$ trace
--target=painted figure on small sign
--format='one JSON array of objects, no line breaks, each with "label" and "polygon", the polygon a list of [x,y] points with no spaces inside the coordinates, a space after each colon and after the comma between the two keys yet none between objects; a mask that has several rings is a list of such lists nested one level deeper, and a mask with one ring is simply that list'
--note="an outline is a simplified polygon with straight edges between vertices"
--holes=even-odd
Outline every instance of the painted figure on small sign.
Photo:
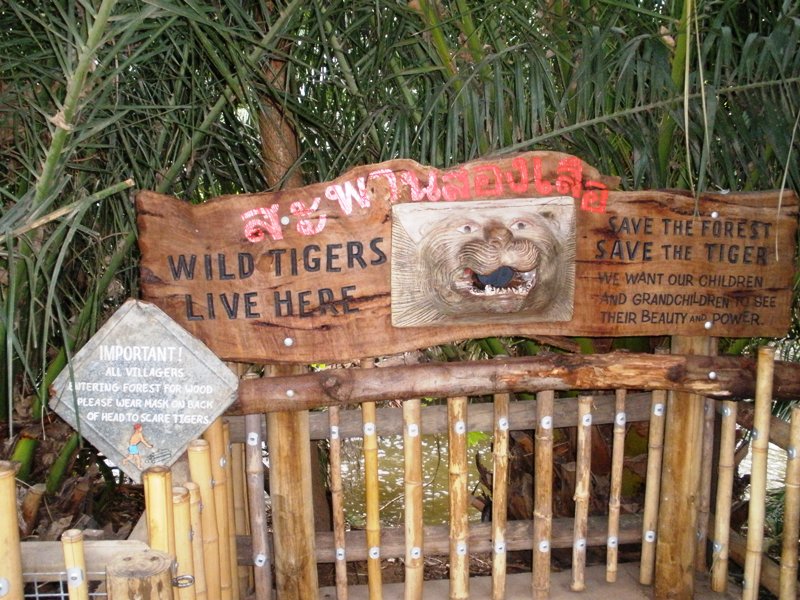
[{"label": "painted figure on small sign", "polygon": [[130,461],[135,464],[138,469],[142,470],[142,460],[139,445],[143,444],[149,448],[153,448],[153,445],[144,437],[142,426],[140,423],[135,423],[133,427],[133,432],[130,437],[129,441],[127,454],[123,460],[123,464]]},{"label": "painted figure on small sign", "polygon": [[512,321],[567,321],[572,318],[575,274],[575,211],[573,198],[547,198],[431,204],[404,204],[393,207],[392,259],[392,325],[399,327],[411,327],[434,323]]}]

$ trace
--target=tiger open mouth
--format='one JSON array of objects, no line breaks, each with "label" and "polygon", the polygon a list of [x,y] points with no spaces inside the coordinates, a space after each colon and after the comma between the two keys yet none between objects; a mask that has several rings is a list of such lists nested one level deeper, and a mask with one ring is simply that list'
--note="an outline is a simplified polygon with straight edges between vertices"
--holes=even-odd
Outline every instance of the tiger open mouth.
[{"label": "tiger open mouth", "polygon": [[485,274],[478,273],[467,267],[464,271],[466,285],[458,286],[466,289],[471,295],[480,296],[505,296],[514,295],[523,296],[528,294],[536,284],[537,276],[536,269],[525,271],[518,271],[508,266],[502,266],[489,273]]}]

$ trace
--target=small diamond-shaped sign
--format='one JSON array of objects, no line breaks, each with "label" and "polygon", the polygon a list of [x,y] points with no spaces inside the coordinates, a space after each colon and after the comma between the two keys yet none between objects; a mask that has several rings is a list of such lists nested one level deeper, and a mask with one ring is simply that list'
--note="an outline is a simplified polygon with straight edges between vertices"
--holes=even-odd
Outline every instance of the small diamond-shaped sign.
[{"label": "small diamond-shaped sign", "polygon": [[55,380],[51,390],[50,407],[132,479],[139,483],[142,470],[155,465],[169,466],[177,460],[192,440],[197,438],[236,398],[238,379],[204,344],[192,336],[154,305],[130,299],[113,315],[81,349]]}]

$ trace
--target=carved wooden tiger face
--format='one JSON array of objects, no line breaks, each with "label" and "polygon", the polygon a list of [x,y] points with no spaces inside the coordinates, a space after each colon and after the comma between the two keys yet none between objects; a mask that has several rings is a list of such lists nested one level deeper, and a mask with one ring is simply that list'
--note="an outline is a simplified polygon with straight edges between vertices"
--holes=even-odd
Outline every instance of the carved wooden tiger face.
[{"label": "carved wooden tiger face", "polygon": [[475,213],[462,220],[440,223],[426,235],[420,246],[420,255],[427,268],[421,283],[438,310],[446,314],[473,313],[514,313],[525,309],[541,310],[547,307],[558,294],[565,274],[561,260],[562,250],[550,224],[551,214],[507,214],[501,218]]},{"label": "carved wooden tiger face", "polygon": [[401,225],[393,229],[392,303],[394,324],[401,326],[411,326],[428,322],[498,320],[503,316],[535,321],[568,321],[572,315],[574,284],[574,213],[571,206],[532,206],[521,201],[510,201],[508,206],[498,203],[480,202],[461,210],[448,210],[441,205],[430,209],[430,217],[420,208],[404,219],[407,230]]}]

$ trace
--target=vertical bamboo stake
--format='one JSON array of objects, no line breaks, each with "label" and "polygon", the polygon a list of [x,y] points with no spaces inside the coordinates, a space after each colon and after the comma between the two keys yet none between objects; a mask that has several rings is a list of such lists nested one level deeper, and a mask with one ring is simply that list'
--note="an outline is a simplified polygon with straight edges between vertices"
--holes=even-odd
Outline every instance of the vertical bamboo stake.
[{"label": "vertical bamboo stake", "polygon": [[767,476],[767,467],[774,364],[774,349],[762,346],[758,351],[754,422],[751,441],[752,459],[750,497],[748,516],[748,528],[744,572],[743,591],[742,600],[755,600],[758,596],[763,545]]},{"label": "vertical bamboo stake", "polygon": [[230,533],[228,511],[227,475],[225,467],[227,463],[222,422],[222,418],[217,418],[205,432],[202,438],[208,443],[215,510],[218,539],[221,600],[233,600],[232,582],[234,578],[231,568],[230,545]]},{"label": "vertical bamboo stake", "polygon": [[207,593],[209,600],[221,599],[220,569],[220,541],[217,527],[216,506],[212,483],[211,459],[208,442],[201,439],[191,441],[188,447],[188,454],[191,478],[193,482],[198,485],[201,499],[201,509],[203,544],[203,559]]},{"label": "vertical bamboo stake", "polygon": [[151,549],[161,551],[174,557],[174,532],[170,530],[172,522],[172,496],[170,470],[165,466],[154,466],[145,470],[142,475],[147,505],[146,509],[148,530],[148,543]]},{"label": "vertical bamboo stake", "polygon": [[258,414],[245,415],[246,442],[245,455],[245,461],[251,536],[253,546],[254,578],[255,596],[259,599],[271,600],[273,596],[272,585],[272,563],[267,528],[265,506],[265,489],[264,466],[262,452],[262,416]]},{"label": "vertical bamboo stake", "polygon": [[[246,483],[244,473],[245,464],[244,457],[244,443],[232,443],[231,448],[231,475],[233,499],[234,525],[234,535],[249,536],[250,532],[246,498]],[[240,598],[246,598],[250,593],[252,568],[240,565],[237,570],[238,575]]]},{"label": "vertical bamboo stake", "polygon": [[424,567],[423,549],[424,545],[423,528],[423,498],[421,432],[421,399],[412,399],[403,402],[404,440],[405,521],[405,543],[406,547],[405,570],[405,600],[421,600],[423,591]]},{"label": "vertical bamboo stake", "polygon": [[695,558],[695,571],[702,573],[707,572],[707,553],[706,549],[710,514],[714,445],[715,413],[716,401],[710,398],[705,398],[702,440],[702,453],[699,490],[698,495],[697,546]]},{"label": "vertical bamboo stake", "polygon": [[656,534],[658,522],[658,508],[660,493],[665,423],[665,416],[667,393],[663,390],[656,390],[652,392],[648,440],[648,455],[644,506],[640,571],[640,584],[645,585],[653,585],[656,554]]},{"label": "vertical bamboo stake", "polygon": [[535,476],[533,563],[533,600],[543,600],[549,598],[550,578],[550,546],[552,527],[553,450],[553,413],[554,391],[542,391],[537,394],[536,399],[535,462],[534,472]]},{"label": "vertical bamboo stake", "polygon": [[222,425],[223,436],[224,466],[225,478],[226,482],[227,502],[226,518],[228,525],[228,535],[229,555],[231,586],[231,593],[233,600],[239,600],[240,596],[238,570],[235,511],[233,490],[234,484],[232,470],[232,460],[230,436],[230,426],[228,420],[223,420]]},{"label": "vertical bamboo stake", "polygon": [[61,538],[67,576],[67,581],[69,596],[69,600],[88,600],[88,582],[86,574],[86,570],[83,539],[83,535],[82,531],[75,529],[71,529],[64,532]]},{"label": "vertical bamboo stake", "polygon": [[613,583],[617,578],[619,524],[621,501],[621,491],[626,429],[626,416],[625,407],[626,393],[624,389],[616,390],[615,399],[615,417],[613,431],[613,444],[610,483],[609,504],[606,582]]},{"label": "vertical bamboo stake", "polygon": [[711,587],[714,592],[724,593],[727,589],[731,508],[735,466],[736,426],[737,405],[736,401],[723,401],[721,405],[721,415],[717,493],[714,526],[714,537],[711,576]]},{"label": "vertical bamboo stake", "polygon": [[347,565],[346,558],[344,501],[341,466],[341,440],[339,432],[339,424],[340,410],[338,406],[331,406],[328,411],[330,432],[330,452],[329,456],[331,489],[331,497],[334,537],[335,557],[335,575],[337,600],[346,600],[348,596],[347,577]]},{"label": "vertical bamboo stake", "polygon": [[380,517],[379,510],[380,494],[378,472],[378,460],[376,424],[376,407],[374,402],[367,402],[362,404],[363,437],[363,449],[365,465],[365,498],[366,520],[366,535],[368,551],[368,558],[367,563],[369,596],[370,600],[380,600],[382,596],[382,580],[380,556]]},{"label": "vertical bamboo stake", "polygon": [[195,600],[196,596],[193,552],[192,547],[192,535],[189,491],[184,487],[172,487],[172,494],[173,511],[174,519],[175,549],[175,577],[178,584],[174,591],[175,600]]},{"label": "vertical bamboo stake", "polygon": [[450,537],[450,600],[461,600],[469,598],[468,510],[468,475],[466,441],[467,427],[467,397],[455,397],[448,400],[449,464]]},{"label": "vertical bamboo stake", "polygon": [[791,416],[790,443],[787,452],[787,460],[785,484],[784,515],[782,549],[779,585],[780,585],[780,600],[796,599],[797,595],[798,547],[798,539],[800,535],[800,457],[798,453],[800,449],[800,407],[793,407]]},{"label": "vertical bamboo stake", "polygon": [[7,600],[22,600],[24,596],[24,587],[22,573],[22,560],[17,516],[16,495],[16,471],[14,465],[7,461],[0,461],[0,562],[6,575],[7,582]]},{"label": "vertical bamboo stake", "polygon": [[[660,504],[656,545],[655,598],[659,600],[678,597],[689,598],[694,594],[694,559],[696,552],[696,534],[701,455],[704,407],[704,398],[695,394],[671,391],[668,395],[666,417]],[[711,349],[716,343],[715,338],[701,337],[672,336],[672,354],[697,355],[709,355]]]},{"label": "vertical bamboo stake", "polygon": [[494,394],[494,439],[493,462],[492,499],[492,542],[493,550],[492,577],[492,600],[504,600],[506,590],[506,570],[507,564],[506,539],[508,480],[509,394]]},{"label": "vertical bamboo stake", "polygon": [[195,483],[190,481],[184,483],[183,487],[189,492],[189,508],[191,532],[192,560],[194,572],[194,582],[195,596],[196,600],[206,600],[207,596],[207,588],[204,563],[203,532],[202,528],[201,503],[200,487]]},{"label": "vertical bamboo stake", "polygon": [[576,481],[574,498],[575,502],[574,534],[571,589],[575,591],[583,591],[585,587],[586,541],[588,526],[588,513],[590,494],[591,462],[591,427],[592,419],[591,410],[593,400],[591,396],[579,396],[578,405],[577,446]]}]

